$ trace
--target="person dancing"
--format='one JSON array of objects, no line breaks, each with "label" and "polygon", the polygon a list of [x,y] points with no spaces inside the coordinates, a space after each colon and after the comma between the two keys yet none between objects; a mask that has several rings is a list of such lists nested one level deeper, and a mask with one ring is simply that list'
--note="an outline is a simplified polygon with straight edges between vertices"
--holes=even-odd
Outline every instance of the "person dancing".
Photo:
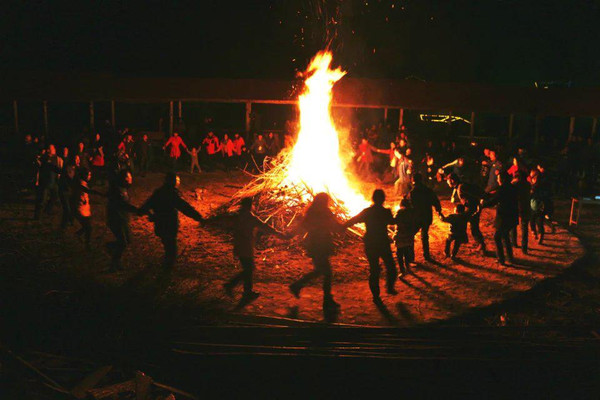
[{"label": "person dancing", "polygon": [[306,247],[309,257],[312,259],[314,270],[306,274],[289,286],[290,290],[295,297],[299,298],[301,289],[317,277],[323,276],[323,311],[339,308],[339,304],[334,301],[331,291],[332,271],[330,258],[333,253],[334,249],[333,237],[335,233],[343,232],[344,226],[338,220],[329,208],[330,198],[328,194],[324,193],[318,193],[309,207],[300,223],[296,228],[289,232],[286,236],[290,238],[301,233],[307,233],[306,242]]}]

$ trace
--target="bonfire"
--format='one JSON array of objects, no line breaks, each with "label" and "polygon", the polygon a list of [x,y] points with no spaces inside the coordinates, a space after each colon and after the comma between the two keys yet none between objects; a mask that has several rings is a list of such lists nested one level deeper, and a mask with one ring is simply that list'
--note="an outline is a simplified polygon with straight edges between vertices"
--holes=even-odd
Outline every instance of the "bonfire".
[{"label": "bonfire", "polygon": [[348,143],[345,131],[335,127],[331,113],[332,88],[346,73],[339,68],[331,69],[332,56],[331,52],[323,51],[314,57],[305,73],[304,88],[299,97],[300,125],[296,142],[292,149],[284,149],[276,158],[267,161],[268,167],[257,175],[253,175],[253,180],[233,196],[231,200],[220,208],[216,213],[233,212],[241,198],[250,196],[255,198],[255,211],[258,217],[280,230],[286,230],[304,211],[306,206],[318,192],[327,192],[332,199],[334,213],[344,220],[357,213],[370,203],[361,192],[361,184],[347,172],[351,159],[351,149],[344,148],[340,143]]}]

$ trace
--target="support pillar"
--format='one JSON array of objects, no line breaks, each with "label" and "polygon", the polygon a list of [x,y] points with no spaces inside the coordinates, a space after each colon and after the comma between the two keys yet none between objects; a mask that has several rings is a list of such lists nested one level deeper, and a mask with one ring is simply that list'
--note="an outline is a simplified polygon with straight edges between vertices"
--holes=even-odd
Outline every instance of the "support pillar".
[{"label": "support pillar", "polygon": [[472,138],[474,137],[475,129],[475,120],[476,114],[473,110],[471,113],[470,136]]},{"label": "support pillar", "polygon": [[19,124],[18,111],[18,107],[17,100],[13,100],[13,106],[14,122],[14,126],[15,134],[19,134]]},{"label": "support pillar", "polygon": [[44,132],[46,139],[47,141],[49,137],[48,117],[48,114],[47,101],[44,100],[43,103],[43,116]]},{"label": "support pillar", "polygon": [[574,132],[575,124],[575,117],[570,117],[569,129],[568,136],[569,141],[572,137]]},{"label": "support pillar", "polygon": [[116,130],[116,126],[115,109],[115,101],[113,100],[111,100],[111,123],[113,130],[117,131]]},{"label": "support pillar", "polygon": [[93,134],[95,130],[95,117],[94,102],[92,101],[90,101],[89,108],[90,128],[90,133]]},{"label": "support pillar", "polygon": [[173,132],[174,124],[174,120],[173,122],[174,116],[173,101],[170,101],[169,104],[169,136],[172,136]]},{"label": "support pillar", "polygon": [[178,119],[182,119],[182,101],[178,101]]},{"label": "support pillar", "polygon": [[384,124],[387,124],[388,120],[388,108],[384,108]]},{"label": "support pillar", "polygon": [[514,120],[515,116],[514,113],[511,113],[509,119],[508,135],[509,139],[512,139],[514,132]]},{"label": "support pillar", "polygon": [[598,118],[596,117],[594,117],[592,121],[591,136],[592,139],[594,139],[597,132],[598,122]]},{"label": "support pillar", "polygon": [[251,125],[251,121],[252,103],[250,102],[246,102],[245,122],[245,124],[246,134],[249,135],[250,133]]},{"label": "support pillar", "polygon": [[399,122],[398,129],[400,130],[403,124],[404,110],[402,107],[399,111]]}]

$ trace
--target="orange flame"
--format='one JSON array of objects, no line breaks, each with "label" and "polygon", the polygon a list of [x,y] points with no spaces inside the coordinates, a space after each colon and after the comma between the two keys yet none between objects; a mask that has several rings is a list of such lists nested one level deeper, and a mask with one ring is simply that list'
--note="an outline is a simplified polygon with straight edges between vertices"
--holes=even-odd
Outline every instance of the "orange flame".
[{"label": "orange flame", "polygon": [[331,116],[332,86],[346,74],[341,68],[331,69],[332,53],[325,51],[317,54],[311,62],[306,72],[307,76],[303,93],[299,97],[300,121],[300,129],[296,143],[293,149],[284,184],[307,185],[314,193],[327,192],[339,203],[345,207],[351,214],[357,213],[369,204],[363,195],[351,185],[345,172],[346,166],[340,151],[340,138]]}]

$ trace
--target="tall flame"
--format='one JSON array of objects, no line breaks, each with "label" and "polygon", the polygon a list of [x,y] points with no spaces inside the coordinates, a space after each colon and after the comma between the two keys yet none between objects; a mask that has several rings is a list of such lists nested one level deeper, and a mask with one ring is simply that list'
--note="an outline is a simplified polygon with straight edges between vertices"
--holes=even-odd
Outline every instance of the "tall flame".
[{"label": "tall flame", "polygon": [[320,52],[312,60],[306,72],[308,77],[305,81],[304,91],[299,97],[300,121],[300,129],[296,143],[292,151],[291,159],[287,169],[287,175],[284,183],[305,184],[315,193],[322,192],[328,192],[352,214],[356,213],[370,203],[356,190],[352,187],[345,173],[346,166],[340,153],[340,139],[331,115],[332,86],[346,74],[340,68],[330,69],[332,54],[328,52]]}]

